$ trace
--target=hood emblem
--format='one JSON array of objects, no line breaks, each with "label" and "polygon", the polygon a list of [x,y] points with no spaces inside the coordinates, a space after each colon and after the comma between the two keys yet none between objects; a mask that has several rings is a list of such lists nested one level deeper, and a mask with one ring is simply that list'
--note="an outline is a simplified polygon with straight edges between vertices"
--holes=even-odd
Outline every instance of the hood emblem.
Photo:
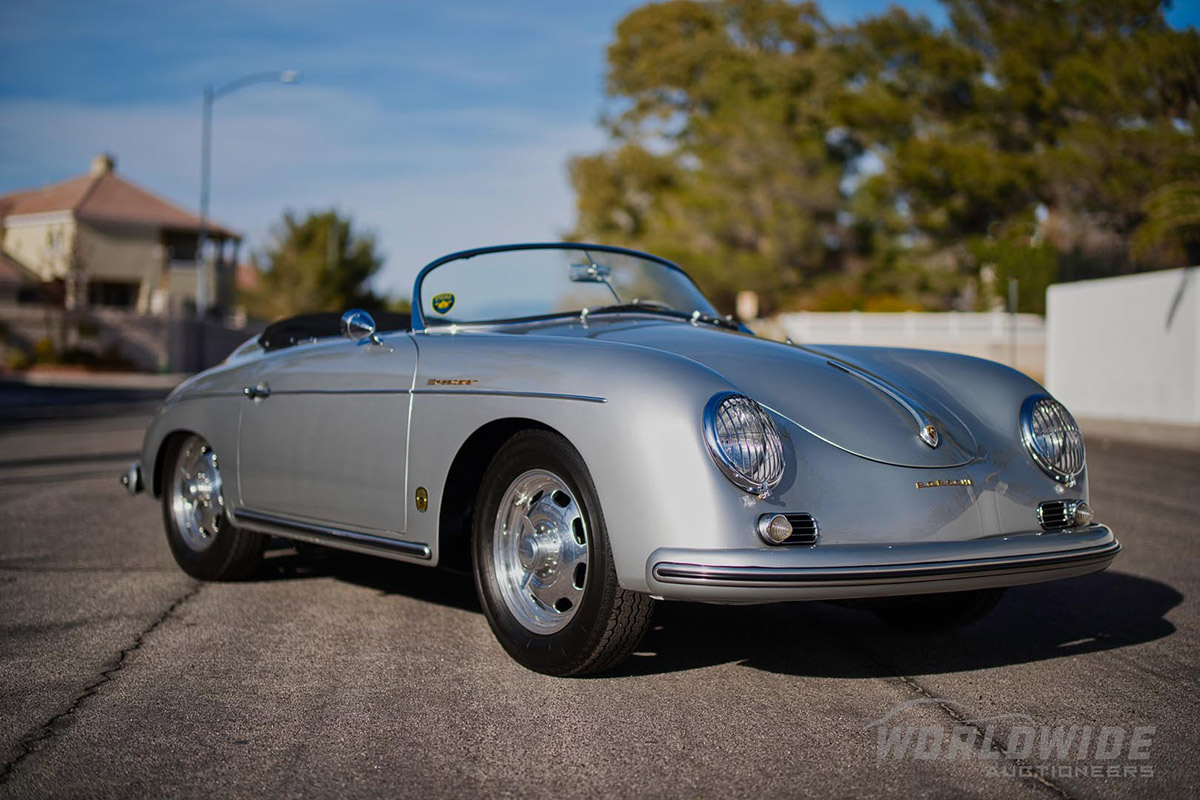
[{"label": "hood emblem", "polygon": [[920,437],[928,446],[936,448],[940,440],[939,434],[936,428],[931,424],[925,425],[920,434]]}]

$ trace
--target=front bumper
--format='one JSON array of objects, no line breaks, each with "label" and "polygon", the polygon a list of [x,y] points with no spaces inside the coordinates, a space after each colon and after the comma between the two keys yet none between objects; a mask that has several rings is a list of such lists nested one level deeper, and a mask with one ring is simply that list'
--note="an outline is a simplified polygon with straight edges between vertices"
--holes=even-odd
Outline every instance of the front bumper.
[{"label": "front bumper", "polygon": [[653,552],[647,562],[647,577],[651,594],[668,599],[736,603],[865,598],[969,590],[1029,584],[1081,575],[1105,569],[1122,548],[1108,527],[1096,524],[1052,533],[1030,532],[966,541],[899,544],[825,545],[803,548],[768,548],[713,550],[661,548]]}]

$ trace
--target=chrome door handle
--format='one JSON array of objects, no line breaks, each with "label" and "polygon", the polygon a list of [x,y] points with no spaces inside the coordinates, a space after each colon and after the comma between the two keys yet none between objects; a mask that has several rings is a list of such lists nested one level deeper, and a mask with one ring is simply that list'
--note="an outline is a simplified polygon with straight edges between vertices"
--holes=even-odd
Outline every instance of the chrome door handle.
[{"label": "chrome door handle", "polygon": [[264,399],[270,396],[271,392],[269,386],[265,383],[260,383],[254,386],[244,388],[243,393],[248,399],[255,400]]}]

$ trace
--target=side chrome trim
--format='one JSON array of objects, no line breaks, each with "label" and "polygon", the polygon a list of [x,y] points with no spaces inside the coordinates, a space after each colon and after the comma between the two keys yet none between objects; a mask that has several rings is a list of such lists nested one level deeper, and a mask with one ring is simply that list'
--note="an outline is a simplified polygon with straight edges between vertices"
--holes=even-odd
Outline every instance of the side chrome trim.
[{"label": "side chrome trim", "polygon": [[606,403],[608,399],[604,397],[559,393],[533,392],[478,389],[426,389],[416,388],[412,390],[413,394],[491,396],[528,398],[539,399],[559,399],[597,403]]},{"label": "side chrome trim", "polygon": [[301,389],[275,390],[269,393],[273,396],[325,395],[406,395],[411,393],[411,389],[405,388],[373,389]]},{"label": "side chrome trim", "polygon": [[912,401],[904,396],[896,389],[880,379],[858,368],[843,362],[828,359],[827,363],[831,366],[844,372],[866,383],[898,404],[914,419],[918,427],[918,438],[931,448],[937,448],[940,438],[936,428],[922,410]]},{"label": "side chrome trim", "polygon": [[329,526],[289,519],[259,512],[237,509],[232,513],[235,523],[248,529],[311,543],[393,557],[398,555],[422,559],[431,559],[431,549],[425,544],[345,530]]},{"label": "side chrome trim", "polygon": [[857,583],[867,584],[946,579],[992,574],[1019,573],[1078,566],[1111,561],[1122,549],[1116,540],[1103,545],[1074,551],[983,559],[854,567],[825,567],[813,568],[709,565],[663,562],[654,565],[652,572],[654,578],[665,583],[736,586],[803,586]]},{"label": "side chrome trim", "polygon": [[607,403],[606,397],[560,393],[519,391],[511,390],[466,389],[444,388],[400,388],[398,389],[320,389],[276,390],[271,392],[271,396],[328,395],[400,395],[421,394],[444,395],[465,395],[511,397],[539,399],[558,399],[597,403]]}]

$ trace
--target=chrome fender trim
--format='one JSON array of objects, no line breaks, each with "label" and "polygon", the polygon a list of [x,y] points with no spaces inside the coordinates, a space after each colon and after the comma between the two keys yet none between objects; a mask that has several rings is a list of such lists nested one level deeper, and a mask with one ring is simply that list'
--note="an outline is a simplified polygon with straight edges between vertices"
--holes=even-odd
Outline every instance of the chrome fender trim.
[{"label": "chrome fender trim", "polygon": [[403,557],[427,560],[431,558],[431,550],[427,544],[368,534],[241,509],[237,509],[231,513],[236,524],[249,530],[320,545],[393,558]]}]

